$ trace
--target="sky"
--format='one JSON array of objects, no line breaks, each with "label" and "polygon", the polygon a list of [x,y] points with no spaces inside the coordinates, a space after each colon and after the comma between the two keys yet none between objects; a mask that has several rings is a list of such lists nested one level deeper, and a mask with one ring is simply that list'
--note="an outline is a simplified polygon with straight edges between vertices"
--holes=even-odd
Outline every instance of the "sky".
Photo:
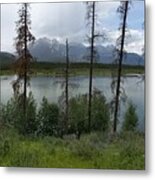
[{"label": "sky", "polygon": [[[31,21],[32,21],[31,27],[31,31],[37,39],[41,38],[46,37],[50,39],[56,39],[63,43],[64,43],[66,38],[68,38],[70,42],[82,43],[86,43],[86,34],[88,33],[88,29],[86,25],[86,4],[82,2],[71,2],[69,3],[34,3],[30,4]],[[119,32],[118,28],[121,21],[119,15],[116,11],[120,3],[119,1],[105,1],[96,3],[97,25],[95,30],[106,33],[106,39],[101,41],[102,45],[116,45],[116,40],[119,36]],[[127,26],[128,30],[127,35],[125,48],[128,52],[132,52],[142,54],[142,49],[144,45],[144,1],[138,0],[133,0],[128,13],[127,22]],[[14,38],[16,37],[16,33],[15,29],[16,25],[15,22],[19,19],[18,15],[18,11],[22,4],[1,4],[1,50],[13,53],[15,53],[14,42]]]}]

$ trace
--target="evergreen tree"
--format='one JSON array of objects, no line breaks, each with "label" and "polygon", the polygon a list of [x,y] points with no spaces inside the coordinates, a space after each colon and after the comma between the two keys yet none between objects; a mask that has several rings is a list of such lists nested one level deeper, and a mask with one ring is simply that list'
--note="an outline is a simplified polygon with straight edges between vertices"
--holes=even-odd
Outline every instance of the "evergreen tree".
[{"label": "evergreen tree", "polygon": [[128,108],[124,116],[124,121],[122,127],[123,130],[126,131],[135,131],[137,127],[138,123],[138,117],[136,113],[136,107],[130,102],[128,106]]},{"label": "evergreen tree", "polygon": [[[30,43],[34,42],[35,38],[32,34],[30,30],[31,29],[30,27],[31,23],[29,9],[28,11],[29,5],[26,3],[25,3],[21,5],[21,7],[18,12],[19,18],[20,19],[16,22],[16,26],[17,36],[15,39],[15,44],[17,55],[18,55],[15,64],[15,72],[17,76],[16,82],[15,80],[13,83],[13,89],[16,96],[16,97],[20,97],[21,103],[23,107],[23,111],[26,116],[26,105],[27,91],[27,87],[29,80],[30,64],[33,59],[33,58],[28,49],[28,43]],[[22,86],[23,83],[23,89],[21,92],[20,90]]]}]

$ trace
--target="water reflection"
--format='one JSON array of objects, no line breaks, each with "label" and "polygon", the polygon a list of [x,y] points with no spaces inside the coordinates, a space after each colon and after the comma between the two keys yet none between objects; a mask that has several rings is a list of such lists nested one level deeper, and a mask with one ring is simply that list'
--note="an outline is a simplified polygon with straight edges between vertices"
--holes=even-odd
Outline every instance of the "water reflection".
[{"label": "water reflection", "polygon": [[[44,96],[51,102],[57,102],[60,95],[61,95],[62,91],[61,84],[55,82],[62,79],[58,78],[42,76],[38,76],[40,77],[35,77],[31,78],[31,84],[29,88],[28,87],[28,91],[32,91],[33,94],[38,104],[42,101],[43,96]],[[128,101],[131,101],[136,105],[137,109],[137,113],[139,117],[139,125],[140,129],[144,130],[144,82],[138,83],[140,78],[136,77],[126,77],[124,80],[124,86],[126,94],[128,98]],[[2,103],[6,103],[13,95],[12,85],[11,82],[16,78],[13,76],[1,76],[1,99]],[[79,77],[74,77],[70,78],[70,82],[78,85],[78,88],[71,88],[70,91],[70,96],[74,96],[78,94],[83,94],[88,93],[89,81],[88,77],[78,76]],[[102,91],[109,102],[111,101],[112,95],[110,87],[111,83],[111,78],[107,77],[97,77],[93,79],[93,87],[95,87]],[[127,106],[127,103],[121,106],[121,112],[120,121],[122,121],[123,117],[123,115]]]}]

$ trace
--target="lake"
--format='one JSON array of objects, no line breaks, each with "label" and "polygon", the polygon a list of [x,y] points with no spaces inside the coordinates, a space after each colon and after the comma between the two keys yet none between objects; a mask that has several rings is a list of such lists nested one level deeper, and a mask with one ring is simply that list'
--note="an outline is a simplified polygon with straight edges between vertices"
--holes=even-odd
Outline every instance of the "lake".
[{"label": "lake", "polygon": [[[61,95],[62,91],[61,84],[57,81],[63,81],[63,79],[61,78],[42,76],[38,76],[36,77],[32,77],[31,79],[30,86],[27,91],[32,91],[33,94],[38,104],[42,101],[43,96],[45,96],[49,101],[50,102],[57,102],[60,95]],[[143,131],[144,131],[144,121],[145,117],[144,100],[144,81],[141,81],[141,78],[132,76],[134,77],[125,77],[123,86],[125,90],[127,97],[127,101],[132,101],[132,102],[136,107],[136,111],[138,115],[139,119],[139,129]],[[83,94],[88,93],[89,82],[89,78],[87,77],[81,76],[79,76],[75,77],[71,77],[70,80],[70,84],[76,84],[77,86],[78,87],[70,88],[70,96],[75,96],[78,94]],[[112,98],[111,88],[111,78],[109,77],[96,77],[94,78],[93,79],[93,87],[95,87],[104,93],[105,97],[106,97],[108,102],[110,102]],[[13,95],[13,91],[11,82],[15,79],[15,76],[1,76],[1,102],[5,104]],[[121,105],[120,121],[120,125],[123,119],[124,113],[127,107],[127,103]]]}]

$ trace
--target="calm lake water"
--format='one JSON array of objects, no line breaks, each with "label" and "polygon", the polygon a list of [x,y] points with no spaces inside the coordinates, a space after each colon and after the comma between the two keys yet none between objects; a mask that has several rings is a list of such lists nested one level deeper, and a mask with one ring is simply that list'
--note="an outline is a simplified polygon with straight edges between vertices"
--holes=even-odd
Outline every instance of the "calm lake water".
[{"label": "calm lake water", "polygon": [[[41,76],[37,77],[32,77],[31,80],[30,86],[27,91],[32,91],[33,94],[38,104],[42,101],[43,96],[44,96],[51,102],[57,102],[60,95],[61,95],[62,91],[60,83],[55,82],[60,81],[64,80],[60,78]],[[145,114],[144,105],[144,81],[141,81],[141,79],[137,77],[126,77],[125,79],[124,77],[124,82],[123,86],[124,86],[128,101],[132,101],[136,106],[136,110],[139,118],[139,127],[143,132],[144,130],[144,118]],[[70,96],[74,96],[78,94],[83,94],[88,93],[89,81],[88,77],[78,76],[79,77],[74,77],[70,78],[70,83],[72,84],[76,84],[79,86],[78,87],[70,89]],[[11,83],[15,78],[15,76],[1,76],[1,102],[5,104],[13,95],[12,85]],[[107,77],[95,77],[97,78],[93,78],[93,87],[95,87],[103,92],[108,101],[110,102],[112,95],[110,87],[111,83],[111,78]],[[123,119],[124,113],[127,107],[127,103],[121,105],[120,124]]]}]

